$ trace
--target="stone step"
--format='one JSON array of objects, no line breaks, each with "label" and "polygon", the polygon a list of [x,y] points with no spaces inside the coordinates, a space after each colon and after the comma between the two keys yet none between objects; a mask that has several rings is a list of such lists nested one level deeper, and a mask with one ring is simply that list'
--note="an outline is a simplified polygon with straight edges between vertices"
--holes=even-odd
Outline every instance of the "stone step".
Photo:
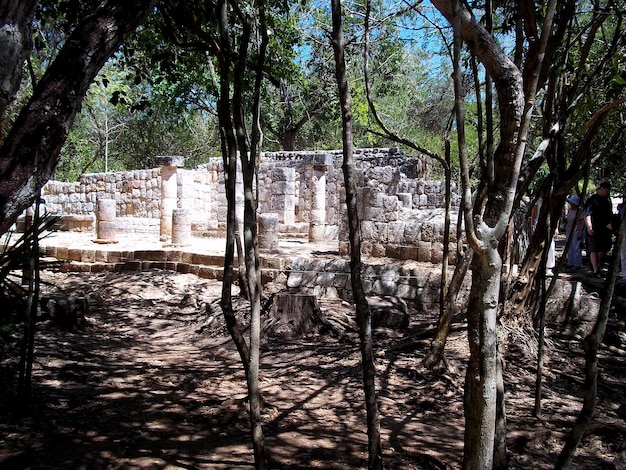
[{"label": "stone step", "polygon": [[177,249],[133,250],[99,249],[72,248],[60,246],[44,246],[43,251],[46,256],[55,258],[59,260],[86,263],[107,263],[111,264],[126,263],[134,261],[157,262],[169,262],[210,266],[222,266],[224,261],[224,256],[216,254],[195,253]]}]

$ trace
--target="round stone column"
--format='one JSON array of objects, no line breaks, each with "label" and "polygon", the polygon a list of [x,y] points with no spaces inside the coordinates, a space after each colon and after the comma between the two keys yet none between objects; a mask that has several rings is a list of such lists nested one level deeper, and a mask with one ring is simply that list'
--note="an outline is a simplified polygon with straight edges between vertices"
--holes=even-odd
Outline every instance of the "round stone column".
[{"label": "round stone column", "polygon": [[172,213],[172,245],[186,246],[191,244],[192,235],[191,224],[191,212],[186,209],[174,209]]},{"label": "round stone column", "polygon": [[257,240],[259,249],[268,252],[278,252],[278,213],[265,213],[259,215],[257,219],[258,221],[258,233]]},{"label": "round stone column", "polygon": [[177,206],[178,191],[177,174],[177,167],[184,165],[184,158],[181,156],[157,156],[156,160],[160,167],[161,183],[160,218],[160,241],[171,241],[172,233],[172,217],[173,211]]},{"label": "round stone column", "polygon": [[115,243],[117,239],[116,210],[117,204],[115,199],[109,198],[98,198],[96,204],[96,235],[98,243]]},{"label": "round stone column", "polygon": [[311,214],[309,229],[309,242],[317,242],[325,240],[326,218],[326,166],[316,165],[313,170],[312,185]]}]

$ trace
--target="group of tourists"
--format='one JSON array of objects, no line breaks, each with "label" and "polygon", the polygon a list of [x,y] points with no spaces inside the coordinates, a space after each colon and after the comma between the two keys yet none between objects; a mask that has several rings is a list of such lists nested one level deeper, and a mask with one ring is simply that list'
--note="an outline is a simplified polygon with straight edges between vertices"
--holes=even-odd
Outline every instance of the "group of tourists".
[{"label": "group of tourists", "polygon": [[[567,253],[567,268],[575,271],[583,266],[582,250],[584,246],[592,269],[591,277],[603,278],[602,270],[603,260],[612,247],[612,236],[619,233],[619,224],[626,211],[626,205],[622,203],[618,207],[618,214],[613,214],[613,204],[610,196],[611,186],[609,182],[602,182],[598,187],[595,194],[589,197],[580,210],[579,209],[581,202],[579,196],[573,195],[567,199],[568,207],[565,222],[565,228],[566,240],[571,239]],[[621,256],[622,276],[626,278],[626,243],[622,243]]]}]

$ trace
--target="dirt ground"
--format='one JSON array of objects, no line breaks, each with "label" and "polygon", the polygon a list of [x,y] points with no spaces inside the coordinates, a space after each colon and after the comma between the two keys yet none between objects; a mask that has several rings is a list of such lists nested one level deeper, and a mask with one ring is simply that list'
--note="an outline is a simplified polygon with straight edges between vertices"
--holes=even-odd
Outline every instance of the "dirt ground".
[{"label": "dirt ground", "polygon": [[[39,323],[31,406],[20,415],[12,395],[5,395],[0,406],[0,469],[236,469],[253,467],[244,377],[237,353],[219,314],[206,314],[205,304],[215,304],[222,285],[190,275],[156,270],[119,274],[52,274],[47,277],[63,292],[86,294],[91,301],[85,329],[65,332],[49,320]],[[322,331],[296,340],[264,339],[262,347],[261,388],[264,400],[264,431],[271,469],[330,469],[367,468],[367,441],[357,332],[350,331],[343,339]],[[427,318],[412,316],[408,332],[397,333],[386,330],[376,331],[376,357],[385,467],[391,469],[459,469],[463,450],[463,383],[467,348],[463,325],[456,325],[446,348],[450,371],[434,375],[419,366],[430,342],[420,333],[435,325],[435,314]],[[549,327],[549,350],[543,382],[542,420],[533,418],[536,360],[528,337],[508,330],[505,368],[508,444],[511,469],[551,469],[581,406],[583,355],[579,339],[563,337]],[[571,469],[603,469],[624,468],[626,417],[624,357],[608,348],[601,349],[599,398],[594,420],[577,453]],[[339,300],[321,303],[324,310],[352,308]]]}]

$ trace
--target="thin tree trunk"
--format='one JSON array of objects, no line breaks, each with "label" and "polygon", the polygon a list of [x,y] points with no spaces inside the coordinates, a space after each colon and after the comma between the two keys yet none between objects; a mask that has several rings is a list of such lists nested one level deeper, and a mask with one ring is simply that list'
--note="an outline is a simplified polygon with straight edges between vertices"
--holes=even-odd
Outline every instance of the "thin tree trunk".
[{"label": "thin tree trunk", "polygon": [[454,316],[460,311],[460,307],[456,301],[462,284],[465,278],[472,260],[473,254],[473,250],[468,247],[462,258],[458,260],[451,280],[446,293],[446,298],[444,301],[445,308],[438,321],[438,326],[429,351],[423,361],[424,366],[430,369],[443,367],[445,347]]},{"label": "thin tree trunk", "polygon": [[[224,264],[224,273],[220,303],[228,330],[240,355],[246,376],[249,376],[249,362],[250,352],[241,328],[235,316],[232,301],[232,288],[234,276],[234,266],[236,223],[236,187],[237,165],[237,146],[232,116],[230,96],[231,92],[230,79],[230,63],[225,54],[218,55],[220,72],[219,77],[218,117],[220,124],[221,143],[224,166],[224,180],[227,204],[226,242]],[[224,1],[219,4],[218,10],[222,32],[220,45],[227,51],[229,47],[227,31],[228,26],[227,5]]]},{"label": "thin tree trunk", "polygon": [[626,216],[621,222],[617,241],[613,249],[614,254],[610,267],[606,290],[601,302],[598,317],[592,331],[585,339],[583,343],[585,355],[585,384],[583,405],[575,424],[567,438],[554,469],[560,470],[568,468],[574,456],[576,449],[592,419],[597,400],[598,372],[598,360],[597,353],[605,333],[619,265],[619,255],[622,242],[626,233]]},{"label": "thin tree trunk", "polygon": [[463,467],[467,469],[490,469],[493,465],[495,443],[496,421],[497,377],[497,337],[496,330],[497,302],[500,286],[501,258],[496,248],[490,247],[479,255],[474,255],[472,266],[472,290],[468,307],[468,339],[470,350],[470,357],[466,378],[464,407],[466,419]]},{"label": "thin tree trunk", "polygon": [[[247,139],[243,138],[245,134],[244,108],[242,79],[236,82],[233,104],[236,111],[235,118],[237,133],[240,137],[238,145],[242,165],[244,200],[244,228],[243,226],[246,276],[251,315],[250,326],[250,356],[248,382],[251,428],[256,470],[263,470],[267,469],[267,459],[261,415],[262,403],[259,385],[260,355],[261,281],[260,277],[257,229],[257,196],[255,180],[261,143],[260,116],[260,99],[265,57],[268,41],[267,28],[265,22],[265,4],[260,0],[257,4],[259,19],[259,29],[261,37],[257,59],[252,114],[252,135],[250,148],[247,147]],[[235,76],[243,77],[248,54],[246,48],[244,54],[242,50],[237,65]],[[249,42],[252,27],[250,17],[244,23],[242,47]]]},{"label": "thin tree trunk", "polygon": [[35,211],[31,228],[31,232],[29,264],[30,273],[28,281],[28,294],[26,306],[26,313],[24,327],[24,332],[18,382],[18,395],[20,400],[24,405],[30,400],[32,379],[32,369],[34,357],[36,320],[39,301],[40,279],[39,252],[40,200],[38,199],[35,205]]},{"label": "thin tree trunk", "polygon": [[356,305],[356,316],[359,327],[360,347],[362,359],[363,382],[366,404],[368,439],[368,468],[374,470],[383,469],[383,460],[380,427],[380,416],[377,404],[375,381],[375,370],[372,334],[372,317],[362,284],[361,273],[362,266],[361,257],[361,238],[359,221],[357,212],[356,185],[354,171],[351,100],[345,65],[345,44],[342,28],[341,0],[332,0],[332,21],[333,25],[332,42],[335,59],[335,68],[341,106],[343,129],[343,169],[349,227],[350,249],[350,262],[351,282],[354,300]]},{"label": "thin tree trunk", "polygon": [[[535,402],[533,415],[540,420],[542,414],[541,407],[541,400],[543,380],[543,373],[545,346],[545,325],[546,309],[548,294],[546,287],[546,275],[545,277],[547,257],[550,249],[551,232],[551,219],[549,214],[546,223],[546,229],[544,239],[544,246],[539,271],[545,274],[539,279],[540,287],[540,299],[538,313],[539,320],[538,324],[539,336],[539,344],[537,358],[536,378],[535,389]],[[550,191],[546,196],[545,204],[547,205],[550,197]]]},{"label": "thin tree trunk", "polygon": [[445,141],[445,157],[447,165],[444,167],[445,181],[445,194],[444,201],[445,205],[443,251],[441,271],[440,294],[440,315],[442,316],[446,308],[446,303],[448,289],[449,251],[450,232],[451,222],[451,187],[452,177],[450,167],[450,142],[447,138]]},{"label": "thin tree trunk", "polygon": [[493,468],[499,470],[504,470],[508,468],[508,463],[506,441],[506,428],[507,422],[506,418],[505,393],[503,371],[504,361],[498,347],[496,361],[496,423],[495,432],[494,455]]}]

